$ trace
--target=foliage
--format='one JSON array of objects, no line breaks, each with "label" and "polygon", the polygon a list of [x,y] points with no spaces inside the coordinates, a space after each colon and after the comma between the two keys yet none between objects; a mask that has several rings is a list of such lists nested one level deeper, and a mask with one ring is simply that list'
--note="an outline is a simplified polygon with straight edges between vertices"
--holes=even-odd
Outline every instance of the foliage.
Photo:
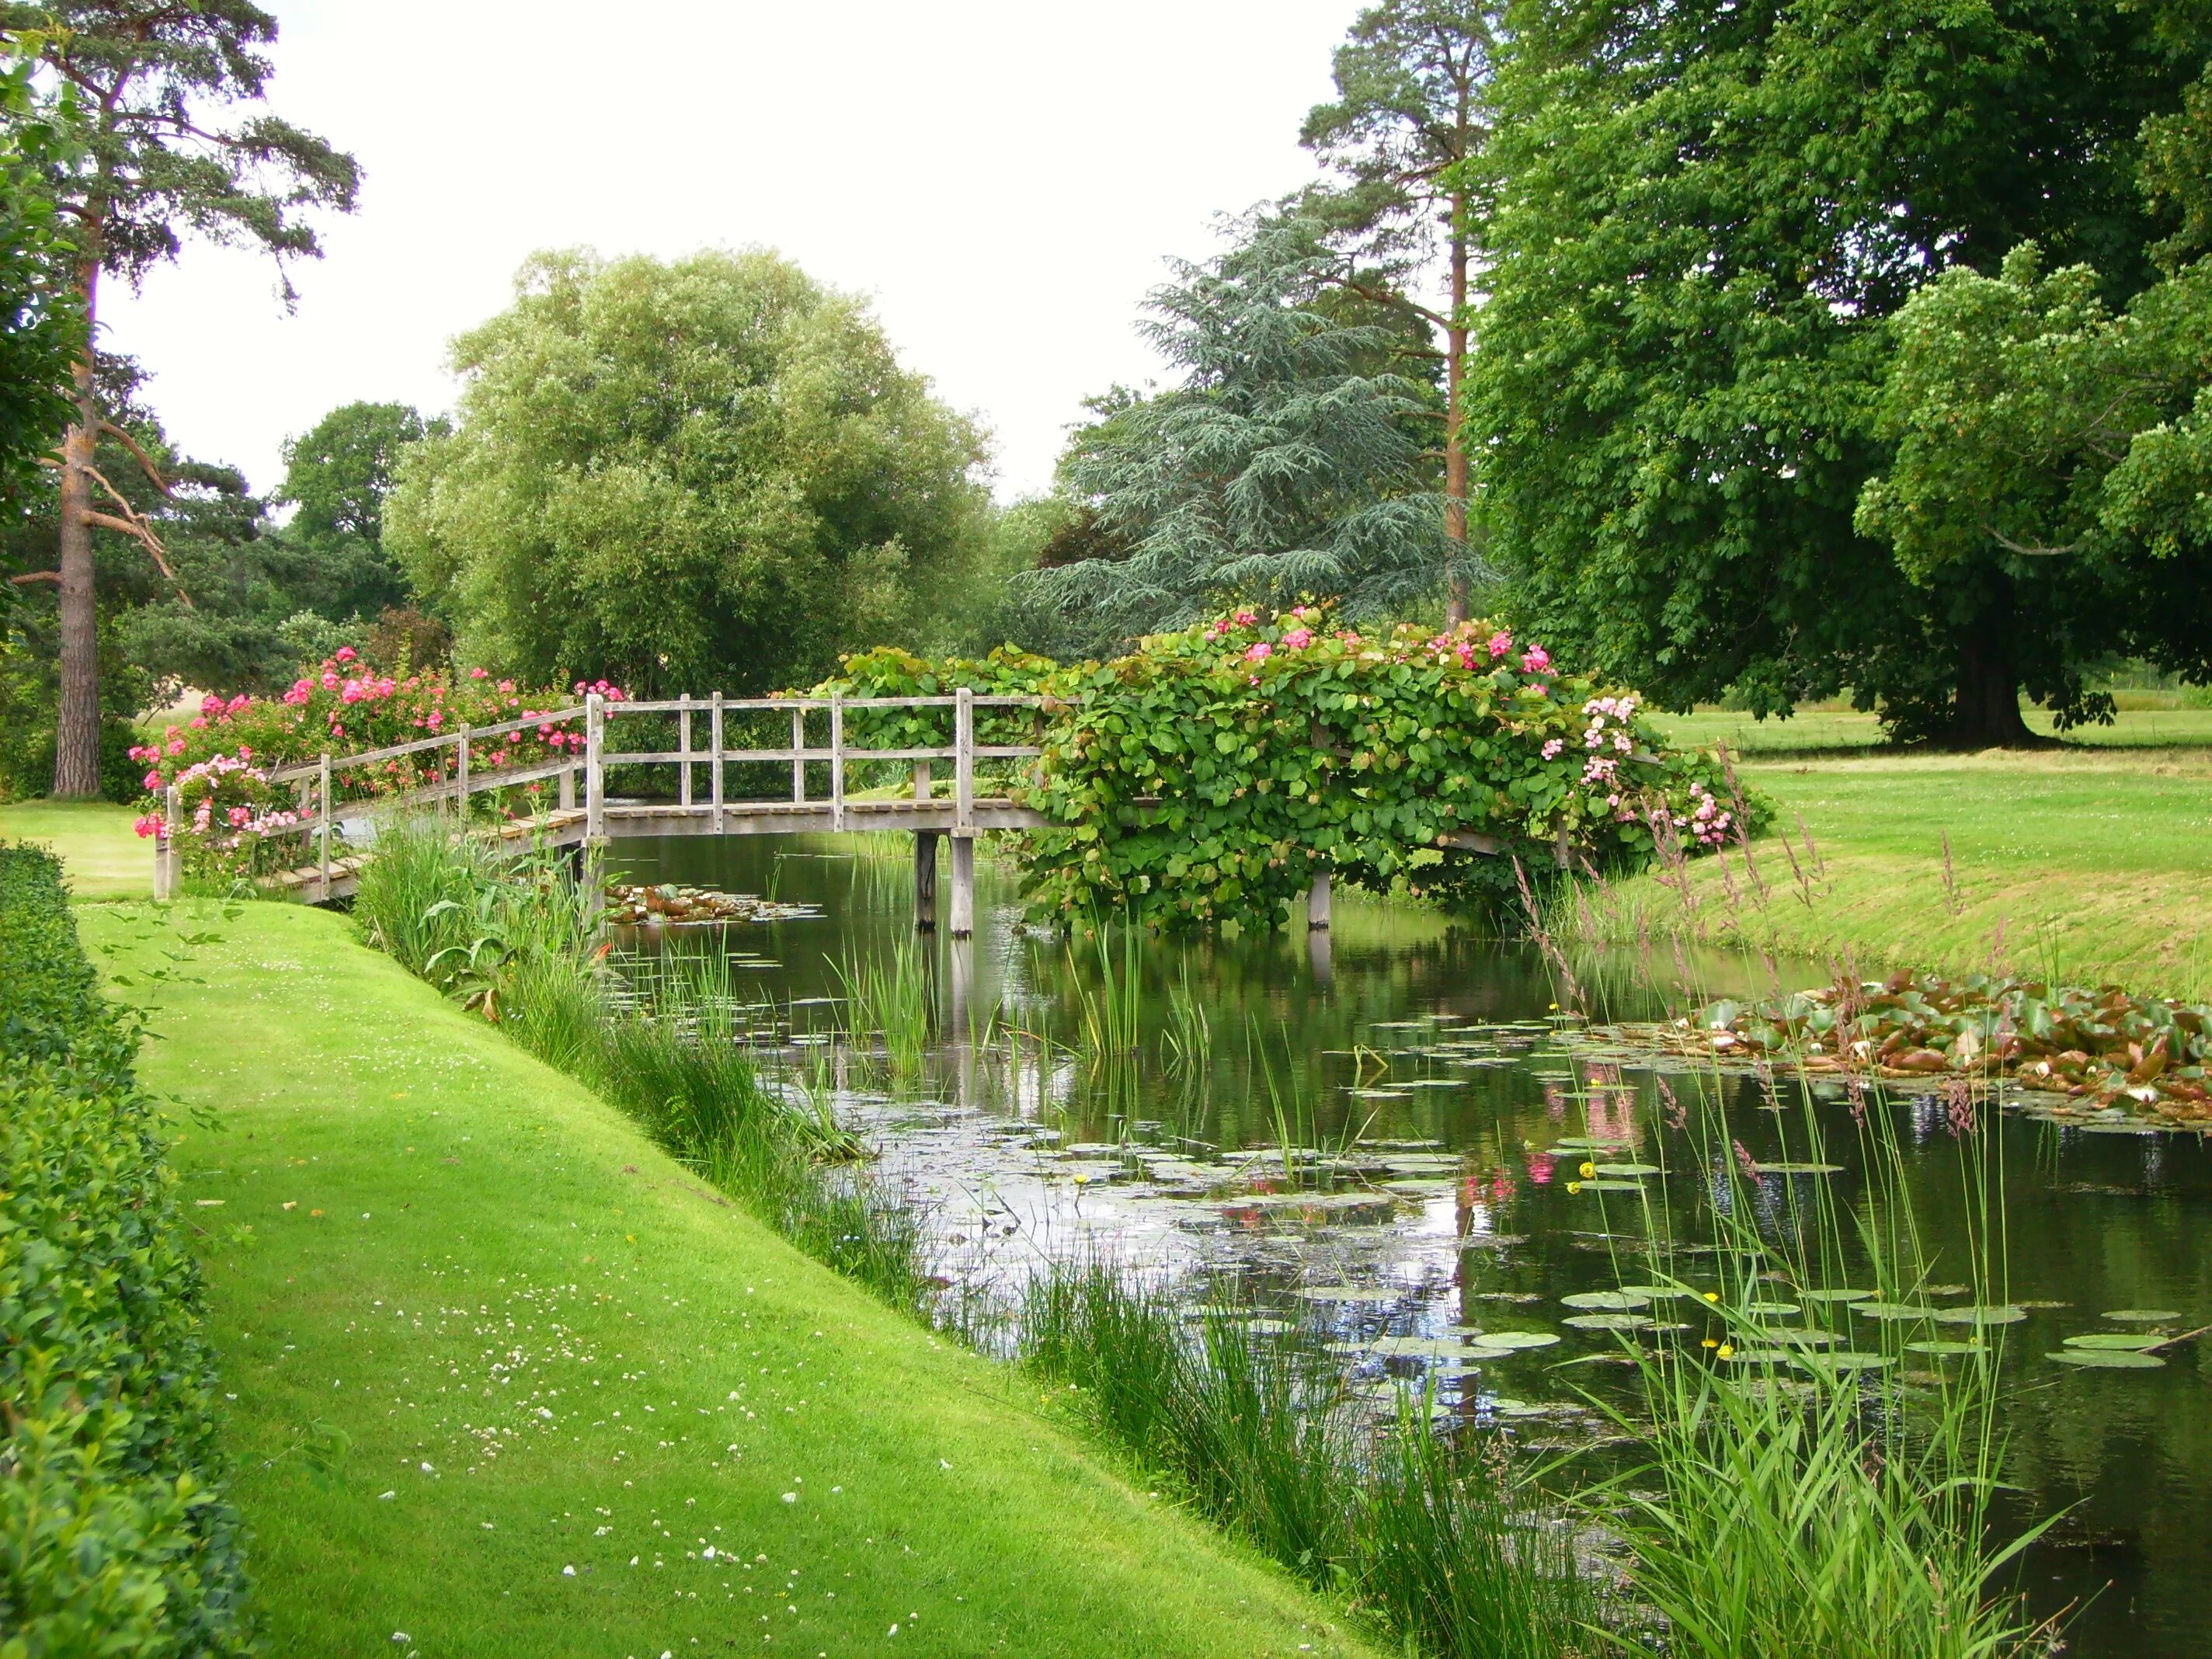
[{"label": "foliage", "polygon": [[902,368],[861,301],[826,289],[771,253],[705,252],[670,264],[641,257],[608,263],[582,253],[541,253],[523,267],[513,307],[457,341],[454,365],[466,380],[458,430],[408,450],[386,511],[387,538],[428,605],[455,619],[465,646],[542,680],[605,672],[646,695],[706,688],[756,692],[823,672],[841,642],[899,621],[902,584],[958,560],[975,535],[984,498],[970,475],[983,456],[979,434]]},{"label": "foliage", "polygon": [[202,1656],[248,1652],[239,1514],[223,1494],[224,1464],[216,1443],[216,1373],[200,1328],[201,1290],[152,1110],[132,1076],[137,1030],[106,1003],[76,939],[56,861],[42,850],[0,847],[0,1626],[9,1653]]},{"label": "foliage", "polygon": [[[1653,854],[1655,826],[1670,847],[1710,848],[1759,828],[1768,809],[1734,790],[1719,761],[1668,751],[1631,696],[1554,668],[1547,650],[1485,623],[1434,636],[1405,627],[1377,640],[1331,626],[1323,610],[1303,606],[1268,616],[1249,607],[1178,633],[1150,636],[1128,657],[1062,669],[1006,652],[981,663],[927,664],[892,650],[851,657],[833,688],[852,696],[936,696],[963,684],[979,692],[1041,694],[1048,699],[1040,785],[1021,793],[1059,827],[1033,835],[1024,853],[1034,898],[1050,913],[1121,910],[1176,925],[1230,921],[1273,927],[1321,874],[1380,893],[1401,889],[1461,900],[1513,891],[1516,861],[1541,872],[1562,856],[1597,869],[1634,867]],[[945,744],[944,709],[852,716],[855,746],[909,747]],[[1034,742],[1037,716],[1014,709],[977,711],[979,744]],[[1457,843],[1463,836],[1495,838],[1503,858]]]},{"label": "foliage", "polygon": [[1340,599],[1354,616],[1376,614],[1432,592],[1446,569],[1448,549],[1429,459],[1431,396],[1394,361],[1403,331],[1371,314],[1348,313],[1330,280],[1341,261],[1318,241],[1321,226],[1310,219],[1261,217],[1243,224],[1231,250],[1207,264],[1177,263],[1176,281],[1154,291],[1146,333],[1182,381],[1150,397],[1120,392],[1091,404],[1098,419],[1078,433],[1060,467],[1066,483],[1128,554],[1040,568],[1020,580],[1087,632],[1086,650],[1106,650],[1155,629],[1186,626],[1229,595],[1254,592],[1285,605],[1307,593]]},{"label": "foliage", "polygon": [[1972,742],[2023,741],[2016,690],[2078,709],[2082,676],[2108,644],[2094,619],[2130,602],[2095,568],[1988,550],[1915,585],[1852,520],[1863,485],[1888,463],[1876,419],[1899,308],[1948,264],[1991,274],[2008,249],[2033,239],[2058,261],[2094,264],[2117,304],[2148,280],[2150,219],[2136,195],[2142,124],[2172,113],[2207,43],[2176,8],[2169,39],[2153,8],[1934,7],[1917,0],[1844,9],[1795,0],[1747,7],[1704,0],[1657,10],[1591,3],[1517,9],[1496,84],[1500,120],[1480,169],[1494,204],[1480,230],[1489,265],[1468,416],[1486,438],[1483,505],[1495,557],[1517,583],[1514,615],[1673,708],[1729,696],[1763,713],[1845,688],[1909,731]]},{"label": "foliage", "polygon": [[[2117,314],[2106,302],[2101,278],[2086,264],[2044,275],[2035,244],[2014,247],[1995,277],[1956,266],[1914,295],[1896,318],[1897,353],[1876,429],[1895,451],[1887,471],[1867,481],[1857,505],[1858,528],[1893,544],[1899,568],[1923,586],[1994,554],[2066,573],[2054,580],[2100,587],[2105,598],[2080,616],[2047,622],[2078,659],[2122,649],[2200,678],[2212,677],[2212,612],[2206,610],[2212,520],[2212,259],[2201,260],[2142,290]],[[2109,719],[2111,696],[2077,686],[2059,708],[2062,726],[2085,714]]]},{"label": "foliage", "polygon": [[25,482],[70,415],[66,390],[82,325],[67,280],[66,229],[56,211],[49,172],[69,162],[75,141],[75,100],[41,97],[28,59],[16,55],[0,61],[0,482],[11,488]]}]

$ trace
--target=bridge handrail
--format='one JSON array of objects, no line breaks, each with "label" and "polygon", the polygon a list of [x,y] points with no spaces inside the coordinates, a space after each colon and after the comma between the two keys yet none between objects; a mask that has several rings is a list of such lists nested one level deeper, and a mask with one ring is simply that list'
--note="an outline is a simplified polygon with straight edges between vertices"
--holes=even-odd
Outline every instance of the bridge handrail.
[{"label": "bridge handrail", "polygon": [[[423,738],[349,755],[320,754],[313,761],[271,769],[269,781],[296,786],[298,821],[264,831],[265,838],[312,837],[318,841],[321,888],[330,890],[332,836],[342,809],[332,787],[338,772],[410,756],[451,751],[452,765],[436,764],[437,781],[343,805],[348,817],[387,813],[550,779],[560,781],[560,808],[574,811],[576,776],[583,775],[586,839],[605,837],[605,768],[612,765],[672,764],[678,767],[679,805],[694,808],[694,769],[703,764],[710,771],[712,819],[718,832],[725,813],[765,804],[726,799],[724,768],[730,763],[790,763],[793,804],[827,805],[834,828],[843,829],[847,805],[845,769],[850,762],[915,762],[916,799],[931,799],[927,762],[952,761],[953,836],[963,839],[976,834],[974,767],[977,760],[1036,760],[1043,751],[1038,745],[976,744],[973,717],[975,708],[1047,708],[1055,701],[1036,695],[977,693],[963,687],[951,694],[896,697],[811,696],[614,701],[590,693],[582,706],[548,711],[485,726],[462,726]],[[850,747],[844,741],[845,716],[851,712],[948,707],[956,712],[954,741],[949,745],[874,749]],[[532,728],[580,717],[586,726],[584,751],[524,767],[471,768],[472,745]],[[619,716],[678,714],[680,747],[673,750],[608,751],[606,726]],[[728,749],[722,741],[722,718],[729,712],[789,712],[793,743],[777,749]],[[180,872],[171,829],[182,820],[179,790],[171,786],[155,847],[156,896],[173,895]],[[811,804],[806,791],[806,766],[823,763],[831,770],[830,796]],[[805,716],[824,711],[830,715],[830,744],[824,749],[806,743]],[[692,744],[692,720],[702,714],[710,720],[711,736],[703,749]]]}]

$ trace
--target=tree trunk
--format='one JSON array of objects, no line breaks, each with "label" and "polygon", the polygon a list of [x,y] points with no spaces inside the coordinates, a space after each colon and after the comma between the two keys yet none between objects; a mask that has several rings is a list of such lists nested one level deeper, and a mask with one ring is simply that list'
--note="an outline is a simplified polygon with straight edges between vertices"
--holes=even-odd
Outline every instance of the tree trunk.
[{"label": "tree trunk", "polygon": [[1468,619],[1469,606],[1468,583],[1464,566],[1468,544],[1469,482],[1468,459],[1464,443],[1461,402],[1468,334],[1463,315],[1467,298],[1468,249],[1460,222],[1466,203],[1455,194],[1451,200],[1453,222],[1450,243],[1450,300],[1446,338],[1447,404],[1444,443],[1445,530],[1454,565],[1448,584],[1446,624],[1454,627]]},{"label": "tree trunk", "polygon": [[93,345],[99,266],[96,256],[80,269],[79,282],[86,329],[85,345],[74,370],[77,417],[65,433],[58,494],[59,645],[59,694],[53,793],[55,799],[96,799],[100,793],[100,749],[101,720],[98,678],[96,602],[88,481],[84,470],[93,464],[99,431],[100,412],[94,374]]},{"label": "tree trunk", "polygon": [[2013,611],[2009,594],[1986,610],[1961,642],[1959,674],[1947,738],[1949,745],[1963,749],[2034,747],[2043,742],[2027,726],[2019,705],[2019,677],[2008,647]]}]

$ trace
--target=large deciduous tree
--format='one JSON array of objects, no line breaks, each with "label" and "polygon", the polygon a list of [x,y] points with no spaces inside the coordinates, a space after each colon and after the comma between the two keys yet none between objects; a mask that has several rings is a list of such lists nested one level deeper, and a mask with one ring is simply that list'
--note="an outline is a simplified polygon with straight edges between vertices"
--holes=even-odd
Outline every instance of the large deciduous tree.
[{"label": "large deciduous tree", "polygon": [[1433,406],[1429,387],[1396,371],[1405,335],[1387,313],[1346,299],[1332,280],[1340,261],[1321,244],[1314,221],[1263,217],[1244,224],[1233,247],[1211,262],[1175,265],[1177,279],[1154,292],[1145,333],[1181,380],[1149,396],[1122,391],[1092,402],[1096,421],[1077,434],[1060,465],[1062,482],[1085,507],[1096,553],[1029,572],[1022,582],[1082,629],[1089,650],[1105,650],[1145,632],[1184,625],[1224,598],[1340,598],[1352,616],[1373,615],[1433,591],[1446,546],[1424,428]]},{"label": "large deciduous tree", "polygon": [[[1331,240],[1351,254],[1353,268],[1339,280],[1362,294],[1406,313],[1442,338],[1446,397],[1443,411],[1443,494],[1449,619],[1464,620],[1468,605],[1470,471],[1461,392],[1469,342],[1470,222],[1478,173],[1467,164],[1480,152],[1490,130],[1489,83],[1499,40],[1504,0],[1387,0],[1360,13],[1334,59],[1337,98],[1310,111],[1301,139],[1337,175],[1337,186],[1300,198],[1300,209],[1327,220]],[[1441,250],[1443,292],[1432,305],[1417,295]]]},{"label": "large deciduous tree", "polygon": [[407,450],[386,514],[386,537],[426,601],[455,620],[469,647],[535,681],[607,675],[637,690],[760,692],[819,678],[847,648],[899,622],[909,583],[960,557],[982,530],[981,436],[902,365],[860,301],[828,289],[771,252],[755,251],[604,262],[585,253],[541,253],[522,269],[513,307],[457,340],[453,364],[465,380],[456,430]]},{"label": "large deciduous tree", "polygon": [[1486,438],[1484,514],[1528,620],[1674,706],[1731,695],[1762,714],[1847,687],[1900,732],[1972,744],[2027,741],[2017,697],[2023,688],[2071,719],[2094,712],[2083,680],[2111,641],[2084,619],[2129,595],[2098,562],[1990,552],[1902,570],[1888,544],[1854,520],[1864,484],[1887,465],[1899,430],[1883,414],[1900,307],[1948,265],[1994,277],[2008,251],[2033,240],[2056,262],[2094,266],[2105,304],[2121,306],[2156,276],[2136,175],[2146,120],[2171,118],[2204,56],[2203,29],[2172,9],[1985,0],[1937,6],[1923,0],[1701,0],[1661,9],[1603,0],[1538,5],[1516,9],[1496,87],[1500,125],[1481,169],[1495,199],[1482,231],[1491,269],[1470,391],[1471,417]]},{"label": "large deciduous tree", "polygon": [[99,789],[100,696],[94,531],[103,530],[137,540],[157,562],[166,556],[94,457],[102,435],[120,435],[100,403],[93,354],[102,275],[137,281],[155,264],[177,257],[185,234],[265,250],[279,264],[319,252],[305,210],[352,209],[360,178],[355,161],[322,140],[265,112],[228,118],[235,106],[260,102],[272,70],[264,49],[276,39],[276,20],[247,0],[48,0],[40,4],[0,3],[0,29],[37,32],[40,59],[76,94],[83,158],[60,177],[58,197],[71,233],[74,285],[85,331],[74,381],[74,410],[62,443],[58,570],[61,672],[53,792],[58,797],[90,797]]}]

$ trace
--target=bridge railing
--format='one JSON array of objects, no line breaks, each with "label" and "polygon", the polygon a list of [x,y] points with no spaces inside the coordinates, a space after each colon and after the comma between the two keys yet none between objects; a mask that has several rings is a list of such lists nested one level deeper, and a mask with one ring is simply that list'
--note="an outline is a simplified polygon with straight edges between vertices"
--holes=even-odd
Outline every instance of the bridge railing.
[{"label": "bridge railing", "polygon": [[[575,813],[580,779],[585,836],[594,842],[606,836],[608,768],[666,765],[674,768],[677,805],[707,816],[712,833],[720,833],[726,814],[770,804],[728,793],[729,767],[748,763],[789,764],[791,805],[827,808],[832,829],[846,828],[848,769],[873,762],[912,763],[916,799],[932,800],[931,765],[940,759],[952,763],[952,836],[964,839],[975,835],[976,763],[1037,758],[1043,750],[1036,744],[979,744],[975,733],[975,710],[1045,707],[1041,696],[975,693],[963,687],[951,695],[904,697],[797,696],[756,699],[684,696],[671,700],[613,701],[592,693],[581,705],[483,726],[459,726],[450,732],[350,755],[329,754],[270,772],[270,782],[293,788],[295,823],[264,830],[264,841],[281,844],[297,836],[305,843],[292,871],[328,892],[341,823],[451,804],[464,820],[471,796],[550,781],[556,785],[556,813]],[[851,714],[927,708],[950,708],[954,719],[950,744],[882,748],[852,744],[846,735]],[[520,766],[504,763],[505,746],[492,749],[501,763],[482,764],[486,744],[528,731],[580,718],[585,721],[583,751]],[[155,849],[155,896],[168,896],[178,889],[181,861],[171,830],[183,821],[179,791],[168,789]],[[609,744],[611,726],[636,716],[676,716],[677,749],[623,750]],[[728,747],[725,740],[728,716],[787,714],[790,741],[774,746]],[[387,792],[344,795],[349,775],[402,761],[432,781]],[[809,795],[808,765],[828,767],[828,795]],[[826,726],[827,746],[811,742],[810,723]],[[701,770],[707,777],[707,799],[696,799]]]}]

